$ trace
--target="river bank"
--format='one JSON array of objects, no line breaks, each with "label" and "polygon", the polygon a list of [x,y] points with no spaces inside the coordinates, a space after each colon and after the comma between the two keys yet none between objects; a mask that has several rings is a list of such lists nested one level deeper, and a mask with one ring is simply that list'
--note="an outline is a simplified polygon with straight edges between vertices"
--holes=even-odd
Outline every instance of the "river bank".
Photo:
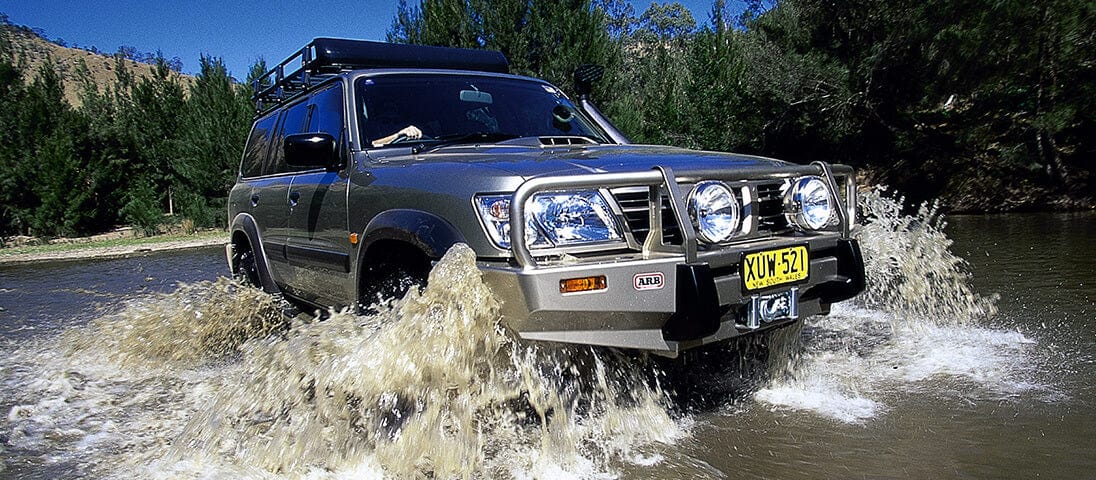
[{"label": "river bank", "polygon": [[121,258],[163,251],[179,250],[208,247],[227,243],[227,233],[220,230],[201,231],[190,234],[172,233],[150,236],[137,236],[125,229],[91,237],[54,239],[47,241],[41,241],[33,239],[21,239],[17,242],[10,242],[11,246],[0,248],[0,266],[85,260],[91,258]]}]

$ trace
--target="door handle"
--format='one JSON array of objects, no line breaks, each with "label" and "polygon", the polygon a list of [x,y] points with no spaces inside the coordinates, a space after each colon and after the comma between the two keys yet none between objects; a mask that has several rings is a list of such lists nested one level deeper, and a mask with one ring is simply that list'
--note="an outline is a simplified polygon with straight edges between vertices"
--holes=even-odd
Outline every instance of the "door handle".
[{"label": "door handle", "polygon": [[251,206],[254,207],[258,205],[259,201],[259,195],[257,194],[253,194],[250,198],[251,202]]},{"label": "door handle", "polygon": [[300,198],[300,193],[296,191],[289,193],[289,202],[290,206],[294,207],[298,205]]}]

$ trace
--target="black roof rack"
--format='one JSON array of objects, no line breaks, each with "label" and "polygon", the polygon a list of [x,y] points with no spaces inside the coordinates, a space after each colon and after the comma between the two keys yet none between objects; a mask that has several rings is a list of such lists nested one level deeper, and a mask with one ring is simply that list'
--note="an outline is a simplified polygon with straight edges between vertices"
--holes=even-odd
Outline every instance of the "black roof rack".
[{"label": "black roof rack", "polygon": [[[509,73],[509,63],[505,56],[497,51],[439,47],[332,38],[315,38],[307,45],[252,82],[253,92],[252,100],[256,102],[256,111],[263,112],[265,101],[274,104],[305,90],[342,71],[366,68],[418,68],[451,69]],[[300,66],[287,73],[296,65]]]}]

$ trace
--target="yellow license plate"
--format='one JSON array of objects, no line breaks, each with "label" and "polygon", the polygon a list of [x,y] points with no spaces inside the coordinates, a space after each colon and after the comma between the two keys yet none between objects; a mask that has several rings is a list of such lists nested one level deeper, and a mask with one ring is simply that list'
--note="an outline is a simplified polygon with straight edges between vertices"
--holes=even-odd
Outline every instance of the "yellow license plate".
[{"label": "yellow license plate", "polygon": [[807,279],[809,274],[809,259],[807,247],[802,245],[785,248],[744,254],[741,263],[743,283],[746,291],[758,290],[778,285],[797,282]]}]

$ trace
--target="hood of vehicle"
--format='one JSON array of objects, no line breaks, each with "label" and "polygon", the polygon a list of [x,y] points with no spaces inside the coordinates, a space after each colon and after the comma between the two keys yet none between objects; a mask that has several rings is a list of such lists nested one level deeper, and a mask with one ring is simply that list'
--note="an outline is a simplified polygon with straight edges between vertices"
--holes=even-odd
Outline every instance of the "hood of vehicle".
[{"label": "hood of vehicle", "polygon": [[668,167],[679,173],[694,171],[788,165],[790,163],[774,159],[747,155],[693,150],[664,146],[642,145],[608,145],[586,146],[536,147],[516,145],[459,145],[420,154],[388,154],[384,156],[385,163],[393,164],[418,163],[460,163],[470,167],[476,165],[505,172],[528,179],[541,176],[620,172],[646,170],[659,166]]}]

